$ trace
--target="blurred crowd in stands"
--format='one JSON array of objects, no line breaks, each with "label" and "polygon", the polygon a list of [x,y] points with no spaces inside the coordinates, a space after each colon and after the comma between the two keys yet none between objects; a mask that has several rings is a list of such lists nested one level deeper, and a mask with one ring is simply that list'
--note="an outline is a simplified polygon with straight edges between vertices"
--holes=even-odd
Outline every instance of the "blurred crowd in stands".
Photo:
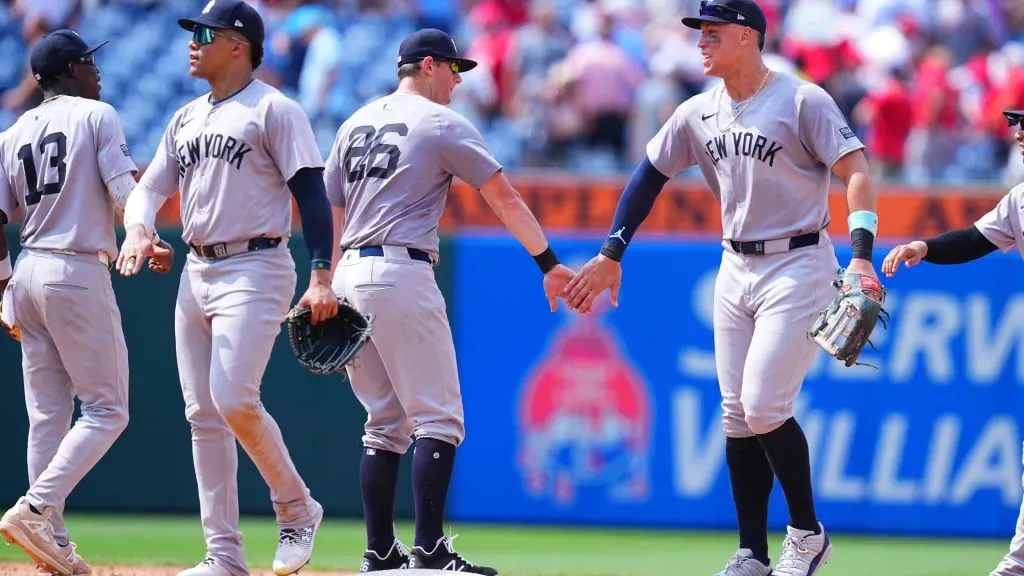
[{"label": "blurred crowd in stands", "polygon": [[[590,174],[628,173],[644,152],[644,145],[680,102],[716,82],[703,76],[697,44],[699,32],[683,27],[679,17],[696,11],[700,0],[252,0],[267,21],[267,56],[258,76],[294,97],[307,110],[325,154],[340,123],[361,104],[395,88],[397,43],[416,27],[438,27],[452,33],[462,51],[482,65],[463,77],[452,105],[480,128],[496,155],[511,170],[556,170]],[[1006,185],[1024,181],[1024,163],[1012,147],[1011,132],[1001,114],[1003,109],[1024,108],[1024,0],[759,0],[769,17],[766,57],[771,68],[797,74],[828,89],[864,141],[880,177],[912,185]],[[174,109],[202,92],[204,86],[187,78],[187,35],[173,24],[176,17],[201,9],[206,0],[12,0],[0,20],[0,59],[16,58],[13,70],[0,69],[2,129],[39,99],[27,67],[27,48],[50,29],[69,26],[88,37],[99,30],[115,36],[132,32],[132,42],[111,43],[100,60],[106,100],[108,75],[113,78],[113,103],[123,103],[140,127],[130,135],[139,161],[144,164]],[[146,52],[129,64],[126,52]],[[145,83],[144,99],[134,89]]]}]

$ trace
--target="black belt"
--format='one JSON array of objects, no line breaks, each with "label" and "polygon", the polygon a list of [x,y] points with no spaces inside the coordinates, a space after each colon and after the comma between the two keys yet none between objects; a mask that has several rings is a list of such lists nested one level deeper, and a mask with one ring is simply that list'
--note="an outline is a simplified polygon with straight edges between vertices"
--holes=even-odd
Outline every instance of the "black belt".
[{"label": "black belt", "polygon": [[[416,248],[408,247],[406,249],[410,258],[428,263],[432,263],[430,255],[428,252]],[[360,257],[373,256],[384,256],[384,250],[382,246],[366,246],[358,249]]]},{"label": "black belt", "polygon": [[[775,241],[743,241],[729,240],[733,250],[741,254],[748,255],[765,255],[765,242],[777,242]],[[813,232],[788,238],[788,250],[804,247],[818,245],[820,237],[820,232]]]},{"label": "black belt", "polygon": [[264,237],[259,237],[247,240],[206,245],[189,244],[190,248],[199,256],[203,258],[216,260],[226,258],[234,255],[276,247],[281,244],[283,238],[279,237],[270,238]]}]

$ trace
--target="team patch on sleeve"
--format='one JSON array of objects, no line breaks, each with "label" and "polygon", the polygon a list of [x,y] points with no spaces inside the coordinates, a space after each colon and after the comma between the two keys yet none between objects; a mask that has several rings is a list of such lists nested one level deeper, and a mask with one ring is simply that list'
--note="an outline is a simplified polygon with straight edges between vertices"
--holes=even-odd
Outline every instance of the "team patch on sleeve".
[{"label": "team patch on sleeve", "polygon": [[841,135],[848,139],[857,137],[853,130],[848,127],[842,127],[840,130]]},{"label": "team patch on sleeve", "polygon": [[122,152],[125,157],[131,157],[128,147],[126,144],[122,144],[121,143],[120,148]]}]

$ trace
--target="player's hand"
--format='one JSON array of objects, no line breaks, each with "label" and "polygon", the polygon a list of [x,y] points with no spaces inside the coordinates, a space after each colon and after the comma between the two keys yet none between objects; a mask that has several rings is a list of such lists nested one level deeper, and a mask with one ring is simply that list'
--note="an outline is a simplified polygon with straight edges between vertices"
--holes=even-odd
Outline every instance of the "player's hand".
[{"label": "player's hand", "polygon": [[566,266],[559,264],[544,275],[543,282],[544,291],[548,299],[551,313],[557,311],[557,298],[563,295],[566,286],[575,276],[575,272]]},{"label": "player's hand", "polygon": [[164,274],[168,274],[173,264],[174,256],[175,252],[172,246],[164,240],[161,239],[154,248],[153,253],[148,262],[148,268],[155,273]]},{"label": "player's hand", "polygon": [[902,262],[905,266],[909,268],[917,264],[926,256],[928,251],[927,244],[922,241],[914,241],[908,244],[902,244],[895,247],[891,250],[884,260],[882,266],[883,273],[890,277],[894,275]]},{"label": "player's hand", "polygon": [[857,274],[877,278],[877,274],[874,269],[873,264],[870,260],[858,258],[852,258],[849,264],[846,268],[846,273]]},{"label": "player's hand", "polygon": [[140,224],[133,224],[126,229],[126,237],[121,247],[116,264],[116,269],[124,276],[131,276],[138,273],[141,269],[145,259],[153,255],[155,246],[152,238],[146,232],[144,227]]},{"label": "player's hand", "polygon": [[610,289],[611,305],[618,307],[618,296],[622,273],[621,264],[603,255],[599,254],[588,262],[566,286],[563,298],[571,309],[583,313],[589,312],[595,299],[606,289]]},{"label": "player's hand", "polygon": [[315,324],[333,317],[338,314],[338,298],[331,288],[331,272],[326,270],[316,270],[312,272],[309,287],[300,299],[297,306],[301,308],[308,308],[312,311],[311,322]]}]

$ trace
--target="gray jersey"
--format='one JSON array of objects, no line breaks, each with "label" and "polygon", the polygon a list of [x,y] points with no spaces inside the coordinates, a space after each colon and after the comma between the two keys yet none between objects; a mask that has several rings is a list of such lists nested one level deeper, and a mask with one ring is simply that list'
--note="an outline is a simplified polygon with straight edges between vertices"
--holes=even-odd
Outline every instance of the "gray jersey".
[{"label": "gray jersey", "polygon": [[994,245],[1005,253],[1015,247],[1024,257],[1024,231],[1022,231],[1022,210],[1024,210],[1024,184],[1019,184],[1010,190],[991,211],[979,218],[975,224],[979,231]]},{"label": "gray jersey", "polygon": [[845,154],[864,147],[847,123],[831,96],[820,87],[785,73],[775,72],[773,78],[740,115],[730,131],[724,131],[745,103],[735,106],[721,85],[683,102],[647,146],[647,157],[660,172],[670,177],[696,163],[722,206],[723,238],[732,240],[751,241],[780,238],[821,230],[829,224],[828,197],[832,165]]},{"label": "gray jersey", "polygon": [[119,175],[137,170],[129,153],[119,117],[110,104],[78,97],[58,96],[23,114],[15,124],[5,132],[0,140],[0,162],[6,175],[0,190],[0,209],[10,218],[19,208],[23,209],[24,222],[21,228],[21,245],[26,248],[70,250],[85,253],[105,252],[112,257],[117,255],[115,232],[115,205],[105,185]]},{"label": "gray jersey", "polygon": [[211,105],[208,93],[182,107],[172,117],[153,159],[138,185],[165,198],[181,190],[180,215],[183,227],[182,239],[187,243],[204,244],[239,241],[261,236],[274,237],[290,235],[292,225],[292,204],[287,182],[299,170],[307,167],[320,168],[323,164],[309,121],[299,105],[274,88],[256,79],[232,96]]},{"label": "gray jersey", "polygon": [[362,107],[340,127],[325,167],[325,182],[328,197],[332,204],[345,209],[346,221],[341,237],[341,247],[348,248],[376,245],[388,245],[412,247],[436,254],[439,246],[438,228],[453,175],[478,189],[501,168],[489,151],[477,129],[460,114],[418,95],[392,94]]}]

